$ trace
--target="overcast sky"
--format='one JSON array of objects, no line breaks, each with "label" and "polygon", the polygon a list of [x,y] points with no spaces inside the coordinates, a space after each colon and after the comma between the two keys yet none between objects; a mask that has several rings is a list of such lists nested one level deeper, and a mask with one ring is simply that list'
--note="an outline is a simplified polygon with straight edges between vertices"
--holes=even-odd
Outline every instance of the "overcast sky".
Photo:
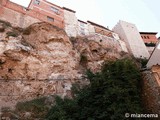
[{"label": "overcast sky", "polygon": [[[160,9],[159,4],[160,6],[160,0],[47,0],[62,7],[67,7],[76,11],[76,16],[80,19],[84,21],[85,21],[89,20],[110,28],[111,29],[114,27],[119,20],[123,20],[132,23],[134,23],[137,27],[139,31],[148,32],[159,32],[157,36],[158,38],[160,35],[160,13],[159,14]],[[31,0],[10,0],[26,7],[27,7],[30,1]]]}]

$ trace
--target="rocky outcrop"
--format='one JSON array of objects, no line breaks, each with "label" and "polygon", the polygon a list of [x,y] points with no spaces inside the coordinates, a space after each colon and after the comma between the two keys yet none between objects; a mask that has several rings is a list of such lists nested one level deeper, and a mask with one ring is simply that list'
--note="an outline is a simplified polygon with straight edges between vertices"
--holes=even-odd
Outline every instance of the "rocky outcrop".
[{"label": "rocky outcrop", "polygon": [[146,111],[144,112],[149,113],[158,114],[159,116],[160,112],[159,110],[160,108],[160,96],[159,98],[160,92],[160,66],[158,65],[154,65],[150,70],[146,71],[143,72],[143,76],[142,85],[141,84],[142,88],[142,97],[143,105]]},{"label": "rocky outcrop", "polygon": [[38,96],[44,96],[58,94],[62,96],[70,96],[70,91],[73,83],[78,82],[76,81],[82,79],[83,74],[85,69],[90,69],[95,72],[101,68],[102,63],[106,60],[114,60],[120,58],[122,50],[118,41],[116,41],[113,39],[99,35],[95,35],[76,38],[69,38],[63,30],[44,22],[34,24],[23,30],[19,28],[14,28],[9,24],[4,22],[0,24],[0,78],[1,82],[0,87],[0,106],[15,105],[17,101],[27,100],[34,98]]},{"label": "rocky outcrop", "polygon": [[1,37],[0,44],[0,79],[3,80],[0,88],[1,94],[3,96],[14,96],[14,98],[1,97],[1,103],[4,105],[3,101],[7,102],[13,100],[14,103],[18,99],[24,99],[33,98],[37,96],[42,95],[55,94],[55,93],[64,95],[67,94],[67,90],[70,90],[72,81],[74,79],[80,79],[81,75],[78,72],[79,57],[77,53],[72,49],[72,45],[68,37],[64,31],[47,23],[38,23],[32,25],[16,37],[11,34],[10,36],[7,36],[8,31],[15,32],[15,29],[10,28],[12,27],[5,28],[5,32],[1,33]]},{"label": "rocky outcrop", "polygon": [[[72,45],[69,39],[64,31],[49,24],[45,23],[40,23],[42,24],[35,24],[26,29],[21,36],[15,37],[9,37],[8,40],[1,41],[0,45],[1,47],[1,61],[3,61],[1,72],[1,77],[11,79],[11,78],[18,79],[51,79],[64,78],[62,79],[73,78],[77,78],[77,71],[76,66],[78,63],[78,58],[75,53],[72,49]],[[25,32],[28,30],[29,33]]]},{"label": "rocky outcrop", "polygon": [[103,35],[97,34],[92,34],[87,36],[75,38],[71,38],[71,40],[74,46],[74,48],[80,55],[80,65],[83,64],[81,65],[85,64],[84,66],[88,69],[93,70],[91,71],[96,72],[100,70],[101,68],[101,66],[105,61],[112,60],[120,59],[122,56],[121,52],[122,53],[128,54],[121,48],[120,42],[116,40],[113,38],[108,37]]}]

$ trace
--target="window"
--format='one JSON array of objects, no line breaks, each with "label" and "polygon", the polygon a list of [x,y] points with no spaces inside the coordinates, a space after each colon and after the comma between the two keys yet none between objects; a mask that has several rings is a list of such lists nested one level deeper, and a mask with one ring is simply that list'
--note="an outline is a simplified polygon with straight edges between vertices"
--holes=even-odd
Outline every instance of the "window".
[{"label": "window", "polygon": [[141,36],[142,38],[143,40],[143,36]]},{"label": "window", "polygon": [[54,22],[54,18],[47,16],[47,20],[51,22]]},{"label": "window", "polygon": [[146,39],[146,36],[143,37]]},{"label": "window", "polygon": [[149,36],[146,37],[149,39]]},{"label": "window", "polygon": [[38,5],[40,4],[40,0],[35,0],[34,3]]},{"label": "window", "polygon": [[57,14],[61,14],[60,13],[59,9],[55,8],[56,7],[51,7],[51,10]]}]

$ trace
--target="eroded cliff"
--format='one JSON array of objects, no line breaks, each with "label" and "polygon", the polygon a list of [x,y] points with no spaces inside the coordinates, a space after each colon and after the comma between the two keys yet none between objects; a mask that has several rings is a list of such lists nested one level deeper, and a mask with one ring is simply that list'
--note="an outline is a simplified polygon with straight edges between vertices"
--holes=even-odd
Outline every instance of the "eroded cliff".
[{"label": "eroded cliff", "polygon": [[1,21],[0,26],[0,77],[1,81],[0,86],[0,106],[11,106],[16,104],[16,102],[35,98],[38,96],[44,96],[58,94],[62,96],[70,96],[70,92],[72,84],[82,79],[86,69],[90,69],[95,72],[100,70],[102,63],[106,60],[113,60],[121,58],[124,52],[121,48],[119,41],[114,40],[113,38],[109,38],[104,36],[95,34],[87,36],[75,38],[69,38],[64,30],[58,28],[47,23],[37,23],[30,26],[24,30],[20,28],[13,28],[10,24]]}]

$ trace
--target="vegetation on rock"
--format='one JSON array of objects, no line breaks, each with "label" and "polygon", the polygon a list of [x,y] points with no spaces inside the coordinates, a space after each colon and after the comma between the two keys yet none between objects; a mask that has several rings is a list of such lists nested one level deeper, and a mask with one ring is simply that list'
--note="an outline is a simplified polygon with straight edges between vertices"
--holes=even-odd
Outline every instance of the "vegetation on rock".
[{"label": "vegetation on rock", "polygon": [[139,88],[141,78],[139,70],[135,64],[131,60],[125,59],[121,59],[123,60],[111,61],[104,64],[101,72],[94,74],[90,71],[87,72],[88,79],[90,80],[90,84],[86,86],[82,89],[77,89],[74,96],[72,97],[75,99],[62,99],[58,97],[56,99],[56,105],[53,107],[51,109],[46,116],[47,120],[115,120],[117,119],[122,120],[126,119],[125,117],[125,113],[141,113],[142,111],[141,101],[140,96],[140,86]]},{"label": "vegetation on rock", "polygon": [[18,37],[19,33],[16,31],[11,31],[6,33],[8,38],[10,36],[14,37]]}]

